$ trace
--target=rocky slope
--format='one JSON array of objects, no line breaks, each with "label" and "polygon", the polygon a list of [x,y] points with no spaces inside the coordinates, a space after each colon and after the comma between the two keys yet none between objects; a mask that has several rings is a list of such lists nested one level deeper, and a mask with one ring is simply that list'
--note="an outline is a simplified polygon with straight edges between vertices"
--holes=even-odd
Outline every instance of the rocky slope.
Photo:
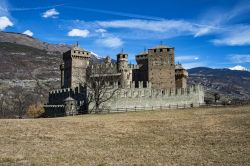
[{"label": "rocky slope", "polygon": [[232,99],[249,100],[250,98],[250,72],[246,71],[242,71],[226,69],[214,69],[203,67],[197,67],[199,68],[195,68],[188,70],[189,74],[189,84],[200,84],[204,86],[207,92],[207,97],[211,97],[214,93],[219,93],[223,99]]},{"label": "rocky slope", "polygon": [[[26,35],[17,33],[0,32],[0,97],[7,97],[7,101],[11,101],[14,100],[15,96],[22,93],[31,98],[28,100],[38,100],[41,102],[46,102],[48,96],[48,92],[53,89],[57,89],[60,88],[60,75],[59,66],[62,62],[62,53],[69,50],[72,47],[68,45],[55,44],[51,44],[47,43]],[[91,59],[95,61],[101,61],[95,55],[91,55]],[[0,106],[1,108],[1,101]]]},{"label": "rocky slope", "polygon": [[58,64],[60,64],[62,59],[60,54],[52,54],[47,52],[47,51],[27,46],[10,43],[6,43],[0,42],[0,96],[8,97],[9,102],[16,94],[21,93],[20,90],[27,95],[29,94],[34,100],[35,96],[41,102],[45,102],[50,89],[59,88],[59,76],[60,76]]},{"label": "rocky slope", "polygon": [[70,49],[71,46],[70,45],[58,44],[51,44],[44,42],[41,41],[30,36],[23,34],[19,33],[5,32],[0,32],[0,42],[6,42],[11,43],[28,46],[31,47],[46,51],[48,53],[54,54],[57,53],[62,53]]}]

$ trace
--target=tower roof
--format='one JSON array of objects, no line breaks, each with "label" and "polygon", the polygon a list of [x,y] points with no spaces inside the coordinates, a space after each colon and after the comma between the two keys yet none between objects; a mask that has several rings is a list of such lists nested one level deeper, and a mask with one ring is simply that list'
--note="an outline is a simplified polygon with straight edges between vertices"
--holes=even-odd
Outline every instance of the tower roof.
[{"label": "tower roof", "polygon": [[124,52],[121,52],[116,55],[128,55],[128,54]]},{"label": "tower roof", "polygon": [[73,45],[72,50],[81,51],[86,51],[82,48],[81,48],[77,45],[75,46],[74,47]]},{"label": "tower roof", "polygon": [[63,101],[74,101],[76,100],[71,97],[68,97]]},{"label": "tower roof", "polygon": [[144,51],[138,54],[139,55],[147,55],[148,53],[148,51]]},{"label": "tower roof", "polygon": [[175,67],[175,69],[184,69],[181,64],[176,64]]},{"label": "tower roof", "polygon": [[158,45],[153,48],[149,48],[151,49],[155,49],[164,48],[175,48],[167,45]]}]

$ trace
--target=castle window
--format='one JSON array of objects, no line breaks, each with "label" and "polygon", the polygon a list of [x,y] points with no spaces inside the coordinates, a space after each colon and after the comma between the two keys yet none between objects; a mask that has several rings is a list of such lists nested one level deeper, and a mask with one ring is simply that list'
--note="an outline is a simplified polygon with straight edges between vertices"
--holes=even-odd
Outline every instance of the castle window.
[{"label": "castle window", "polygon": [[124,58],[126,58],[124,54],[123,57]]},{"label": "castle window", "polygon": [[160,49],[160,52],[163,52],[163,49]]},{"label": "castle window", "polygon": [[167,49],[168,53],[170,50],[168,47]]},{"label": "castle window", "polygon": [[156,49],[154,49],[154,52],[156,52]]}]

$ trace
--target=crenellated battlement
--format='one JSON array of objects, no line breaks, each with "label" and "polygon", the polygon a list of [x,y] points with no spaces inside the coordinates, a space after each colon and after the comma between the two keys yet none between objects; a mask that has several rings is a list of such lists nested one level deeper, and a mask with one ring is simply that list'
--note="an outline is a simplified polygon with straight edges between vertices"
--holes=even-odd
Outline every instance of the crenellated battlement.
[{"label": "crenellated battlement", "polygon": [[[131,82],[132,89],[131,87],[129,88],[119,89],[116,93],[111,100],[106,103],[104,103],[102,107],[107,108],[113,109],[124,108],[145,107],[160,106],[167,106],[170,104],[188,104],[197,105],[204,102],[204,94],[203,87],[199,85],[197,85],[186,88],[172,89],[174,88],[166,89],[153,89],[148,86],[145,88],[140,85],[142,85],[141,81],[140,84],[139,82],[140,88],[134,88],[134,86],[135,82]],[[106,95],[109,96],[109,94]]]},{"label": "crenellated battlement", "polygon": [[69,88],[65,88],[51,91],[49,93],[49,103],[47,104],[52,105],[57,105],[57,104],[61,105],[63,104],[65,99],[68,97],[72,97],[76,99],[77,100],[84,100],[86,96],[86,87],[80,86],[78,86],[73,89]]},{"label": "crenellated battlement", "polygon": [[73,90],[70,88],[62,88],[64,89],[59,89],[50,91],[49,94],[58,94],[70,92]]},{"label": "crenellated battlement", "polygon": [[141,67],[137,64],[128,64],[128,67],[133,70],[135,69],[139,69]]},{"label": "crenellated battlement", "polygon": [[[157,98],[166,98],[180,96],[191,96],[195,94],[202,93],[203,93],[203,87],[199,85],[192,86],[187,88],[173,89],[154,89],[150,88],[150,84],[149,86],[144,88],[145,87],[140,86],[139,88],[133,88],[135,87],[124,89],[120,89],[117,94],[116,97],[117,98]],[[142,82],[138,84],[142,86]],[[134,82],[132,82],[132,87],[134,84]]]}]

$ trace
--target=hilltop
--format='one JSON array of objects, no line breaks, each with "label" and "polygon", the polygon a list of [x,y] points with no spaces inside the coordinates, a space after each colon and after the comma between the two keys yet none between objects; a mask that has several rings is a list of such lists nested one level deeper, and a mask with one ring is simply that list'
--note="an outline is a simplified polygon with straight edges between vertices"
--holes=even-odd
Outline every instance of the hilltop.
[{"label": "hilltop", "polygon": [[0,42],[14,43],[15,44],[27,46],[41,50],[43,50],[49,53],[56,54],[54,53],[60,54],[70,49],[71,47],[70,45],[62,44],[48,44],[50,43],[40,41],[40,40],[24,34],[11,32],[0,32]]}]

